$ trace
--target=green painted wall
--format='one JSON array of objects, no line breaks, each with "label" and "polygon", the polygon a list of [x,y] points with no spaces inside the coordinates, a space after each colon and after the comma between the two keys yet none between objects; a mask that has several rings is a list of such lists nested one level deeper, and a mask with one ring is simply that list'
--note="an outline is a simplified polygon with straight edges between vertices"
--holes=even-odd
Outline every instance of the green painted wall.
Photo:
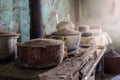
[{"label": "green painted wall", "polygon": [[50,34],[54,31],[56,30],[56,25],[57,23],[56,18],[56,14],[58,14],[59,20],[59,21],[63,21],[66,20],[68,14],[70,14],[71,21],[72,20],[75,24],[75,13],[74,2],[76,1],[72,0],[42,0],[42,10],[43,18],[44,30],[44,34]]},{"label": "green painted wall", "polygon": [[30,40],[29,39],[29,30],[30,26],[29,23],[30,25],[29,12],[29,0],[0,0],[0,20],[4,21],[6,25],[7,29],[7,30],[12,31],[14,31],[14,28],[16,28],[16,27],[12,28],[10,25],[10,22],[13,21],[18,24],[19,27],[17,31],[18,32],[21,34],[20,39],[22,41]]},{"label": "green painted wall", "polygon": [[[29,40],[30,32],[29,34],[30,30],[30,24],[29,7],[29,0],[0,0],[0,19],[4,21],[6,25],[8,30],[11,31],[15,30],[10,27],[10,22],[12,21],[16,22],[19,26],[18,31],[21,35],[20,39],[22,40],[20,41],[24,41]],[[44,35],[49,34],[50,34],[54,31],[56,30],[56,26],[57,22],[56,19],[56,15],[57,13],[59,17],[59,21],[67,20],[66,19],[68,14],[70,14],[70,18],[74,23],[76,22],[75,17],[75,13],[74,2],[76,1],[72,0],[42,0],[42,12],[44,28],[43,31],[44,29]]]}]

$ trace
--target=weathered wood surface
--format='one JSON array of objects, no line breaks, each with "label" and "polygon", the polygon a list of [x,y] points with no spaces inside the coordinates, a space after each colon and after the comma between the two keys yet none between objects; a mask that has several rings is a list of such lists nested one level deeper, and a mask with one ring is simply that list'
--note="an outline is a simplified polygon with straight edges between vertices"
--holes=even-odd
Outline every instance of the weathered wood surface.
[{"label": "weathered wood surface", "polygon": [[0,76],[4,77],[8,77],[13,79],[26,80],[72,80],[72,78],[73,78],[77,75],[79,74],[79,70],[81,70],[81,69],[87,62],[91,57],[92,53],[93,55],[96,50],[96,47],[90,47],[86,49],[80,48],[77,50],[71,53],[72,56],[68,56],[70,57],[68,58],[62,62],[62,63],[55,67],[47,69],[41,69],[43,70],[37,69],[27,69],[20,67],[17,61],[12,62],[8,64],[0,64]]},{"label": "weathered wood surface", "polygon": [[80,72],[82,75],[82,77],[86,75],[87,75],[88,72],[91,66],[94,62],[95,61],[92,57],[81,69]]},{"label": "weathered wood surface", "polygon": [[86,75],[83,76],[82,80],[88,80],[89,77],[97,65],[100,60],[104,54],[107,48],[106,47],[102,47],[100,52],[96,59],[94,60],[92,65],[90,65],[89,70],[88,70]]}]

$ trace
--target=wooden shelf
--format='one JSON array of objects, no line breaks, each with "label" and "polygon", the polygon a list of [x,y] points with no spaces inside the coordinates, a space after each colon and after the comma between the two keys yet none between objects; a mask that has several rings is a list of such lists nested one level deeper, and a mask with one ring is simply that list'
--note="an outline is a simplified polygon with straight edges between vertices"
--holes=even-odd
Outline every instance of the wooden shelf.
[{"label": "wooden shelf", "polygon": [[[94,56],[97,49],[97,47],[93,46],[86,48],[81,48],[81,47],[77,50],[73,52],[69,53],[72,54],[69,58],[66,59],[60,64],[58,66],[47,69],[28,69],[21,67],[17,61],[14,61],[10,63],[6,64],[0,64],[0,75],[1,77],[0,80],[1,80],[1,78],[6,78],[4,79],[7,80],[8,78],[11,79],[28,80],[79,80],[79,76],[82,71],[84,72],[83,70],[85,67],[89,70],[88,71],[88,72],[85,76],[85,73],[83,73],[82,80],[87,80],[87,79],[90,75],[103,55],[104,55],[104,51],[107,49],[105,48],[100,49],[102,50],[100,55],[95,58],[95,56]],[[86,66],[87,64],[88,63],[90,64],[89,67],[87,67]]]},{"label": "wooden shelf", "polygon": [[[84,80],[88,80],[89,77],[97,65],[100,60],[104,54],[107,48],[106,47],[102,47],[100,53],[99,54],[93,63],[90,67],[86,75],[83,75],[85,76],[81,79]],[[98,54],[98,53],[97,52],[97,54]]]}]

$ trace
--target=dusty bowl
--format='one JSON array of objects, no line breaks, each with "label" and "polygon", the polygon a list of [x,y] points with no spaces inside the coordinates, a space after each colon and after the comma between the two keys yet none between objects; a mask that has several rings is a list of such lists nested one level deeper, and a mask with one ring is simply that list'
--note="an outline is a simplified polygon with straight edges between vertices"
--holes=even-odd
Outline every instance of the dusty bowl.
[{"label": "dusty bowl", "polygon": [[79,46],[80,45],[81,33],[74,30],[69,30],[65,28],[63,29],[53,33],[52,34],[53,39],[60,39],[64,41],[65,41],[65,45],[67,49],[68,52],[76,50]]},{"label": "dusty bowl", "polygon": [[80,25],[79,24],[78,29],[80,32],[85,32],[89,30],[90,26],[86,25]]},{"label": "dusty bowl", "polygon": [[11,32],[0,31],[0,60],[3,59],[9,58],[10,56],[11,59],[15,59],[16,58],[17,50],[17,45],[16,47],[17,41],[18,36],[19,38],[19,34]]},{"label": "dusty bowl", "polygon": [[45,39],[34,39],[29,41],[28,41],[17,45],[18,49],[18,58],[20,65],[24,66],[22,67],[31,68],[46,68],[58,65],[60,63],[63,61],[64,53],[64,42],[61,40]]},{"label": "dusty bowl", "polygon": [[58,29],[56,30],[60,30],[65,28],[69,29],[73,29],[74,31],[75,27],[74,24],[72,22],[62,21],[61,22],[57,24],[56,28]]}]

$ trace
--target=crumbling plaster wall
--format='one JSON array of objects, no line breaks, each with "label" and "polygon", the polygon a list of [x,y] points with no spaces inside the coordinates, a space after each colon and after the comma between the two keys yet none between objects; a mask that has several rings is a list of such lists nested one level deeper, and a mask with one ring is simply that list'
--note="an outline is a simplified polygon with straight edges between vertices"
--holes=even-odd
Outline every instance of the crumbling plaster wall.
[{"label": "crumbling plaster wall", "polygon": [[93,26],[98,26],[102,28],[104,32],[105,31],[109,33],[108,34],[111,36],[113,43],[110,45],[112,46],[116,48],[116,49],[120,49],[120,39],[119,41],[120,37],[119,39],[120,33],[120,7],[119,3],[120,5],[120,0],[81,0],[81,9],[80,20],[80,24],[87,24]]},{"label": "crumbling plaster wall", "polygon": [[[30,24],[29,7],[29,0],[0,0],[0,19],[4,21],[6,25],[8,30],[10,31],[14,31],[9,27],[11,26],[9,26],[11,21],[12,21],[16,22],[19,26],[18,31],[21,35],[21,41],[24,41],[29,40],[30,32]],[[57,23],[56,18],[56,14],[58,14],[59,20],[59,21],[63,21],[67,20],[67,16],[69,13],[70,17],[70,20],[75,23],[76,22],[75,17],[75,10],[74,5],[75,7],[74,2],[76,1],[72,0],[42,0],[42,11],[43,21],[44,29],[43,27],[44,33],[44,35],[49,34],[50,34],[55,31],[56,31],[56,25]],[[77,1],[79,0],[75,0]]]},{"label": "crumbling plaster wall", "polygon": [[43,0],[42,3],[42,11],[43,17],[44,31],[45,36],[47,34],[48,35],[55,31],[56,31],[56,26],[57,22],[56,18],[56,14],[58,14],[59,21],[66,21],[67,20],[67,16],[69,13],[70,17],[70,20],[75,23],[76,22],[75,17],[75,13],[74,2],[76,1],[72,0]]},{"label": "crumbling plaster wall", "polygon": [[12,21],[18,24],[19,28],[16,29],[18,29],[17,32],[19,32],[21,34],[20,39],[22,41],[30,40],[29,39],[29,30],[30,26],[29,23],[30,25],[29,12],[29,0],[0,0],[0,20],[2,20],[6,25],[8,31],[14,31],[14,29],[12,29],[17,27],[10,26],[11,21]]}]

